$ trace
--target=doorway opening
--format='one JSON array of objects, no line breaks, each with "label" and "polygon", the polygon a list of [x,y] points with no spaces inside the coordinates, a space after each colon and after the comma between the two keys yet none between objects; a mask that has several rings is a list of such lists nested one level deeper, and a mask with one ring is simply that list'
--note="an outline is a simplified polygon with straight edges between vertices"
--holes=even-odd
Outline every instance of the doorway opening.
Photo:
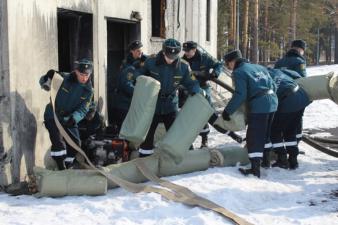
[{"label": "doorway opening", "polygon": [[132,41],[136,40],[140,40],[140,24],[141,23],[127,20],[113,19],[107,19],[107,98],[108,120],[110,125],[112,122],[112,112],[114,104],[114,91],[116,90],[117,80],[117,76],[120,70],[121,62],[125,59],[129,52],[128,46]]},{"label": "doorway opening", "polygon": [[58,39],[58,51],[59,71],[69,72],[73,70],[75,61],[82,58],[87,58],[92,61],[93,57],[93,19],[92,14],[74,11],[58,8],[57,13]]}]

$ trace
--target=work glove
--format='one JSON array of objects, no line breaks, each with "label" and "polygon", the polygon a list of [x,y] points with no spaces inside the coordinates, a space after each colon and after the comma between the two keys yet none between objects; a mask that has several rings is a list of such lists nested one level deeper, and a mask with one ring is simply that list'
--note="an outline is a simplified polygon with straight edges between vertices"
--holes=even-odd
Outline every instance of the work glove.
[{"label": "work glove", "polygon": [[217,78],[217,76],[213,68],[209,69],[209,70],[207,74],[207,79],[210,80],[214,78]]},{"label": "work glove", "polygon": [[53,78],[55,71],[56,70],[52,70],[52,69],[48,71],[44,76],[44,83],[41,84],[42,89],[47,90],[45,91],[50,91],[51,87],[51,81]]},{"label": "work glove", "polygon": [[222,113],[222,118],[227,121],[230,121],[231,117],[230,119],[230,116],[226,110],[225,109]]},{"label": "work glove", "polygon": [[95,115],[96,111],[96,107],[91,107],[93,108],[90,108],[85,117],[86,120],[89,121],[93,119]]},{"label": "work glove", "polygon": [[76,122],[72,116],[68,117],[64,117],[63,121],[64,120],[63,126],[64,124],[64,126],[69,128],[70,127],[74,127],[76,124]]},{"label": "work glove", "polygon": [[48,71],[45,76],[51,79],[53,78],[55,72],[56,71],[52,69]]}]

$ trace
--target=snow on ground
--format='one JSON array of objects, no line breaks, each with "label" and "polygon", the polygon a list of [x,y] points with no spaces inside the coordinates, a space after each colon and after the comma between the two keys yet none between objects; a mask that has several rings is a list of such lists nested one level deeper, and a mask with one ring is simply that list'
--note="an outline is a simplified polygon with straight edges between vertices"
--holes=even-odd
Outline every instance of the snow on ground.
[{"label": "snow on ground", "polygon": [[[307,107],[304,116],[304,129],[327,128],[334,128],[338,127],[338,106],[330,100],[318,100],[320,101],[315,101]],[[307,69],[308,76],[316,75],[320,75],[325,74],[332,71],[338,73],[338,65],[313,66]],[[331,116],[336,114],[337,116]]]},{"label": "snow on ground", "polygon": [[[332,157],[318,151],[303,143],[299,147],[307,154],[299,156],[300,168],[294,171],[290,171],[276,168],[266,170],[262,169],[262,178],[244,177],[238,173],[238,167],[214,168],[205,171],[170,177],[166,179],[190,188],[195,192],[219,204],[255,224],[274,224],[278,225],[297,224],[338,224],[338,192],[334,196],[333,192],[338,190],[338,159]],[[190,207],[177,203],[165,201],[158,194],[133,194],[119,188],[108,192],[106,196],[92,197],[85,196],[77,197],[49,198],[37,198],[30,196],[11,197],[5,194],[0,194],[0,224],[84,224],[153,225],[157,224],[170,225],[189,224],[193,225],[204,224],[216,225],[232,223],[215,213],[195,207]],[[305,112],[304,128],[327,128],[338,127],[338,106],[326,100],[313,102]],[[235,143],[229,138],[217,133],[213,130],[210,136],[210,146],[215,147],[220,147]],[[338,69],[338,65],[330,66],[309,68],[309,74],[321,74],[333,69]],[[199,146],[200,142],[199,138],[195,141],[195,146]]]}]

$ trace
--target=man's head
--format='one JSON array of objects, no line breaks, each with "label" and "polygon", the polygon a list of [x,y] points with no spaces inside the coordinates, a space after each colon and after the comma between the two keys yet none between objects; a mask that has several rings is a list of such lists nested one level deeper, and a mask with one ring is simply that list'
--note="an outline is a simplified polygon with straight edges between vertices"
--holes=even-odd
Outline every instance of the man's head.
[{"label": "man's head", "polygon": [[142,58],[141,57],[143,52],[142,49],[143,45],[141,41],[137,40],[133,41],[133,42],[129,44],[129,48],[130,52],[131,53],[133,58],[136,59]]},{"label": "man's head", "polygon": [[298,51],[300,55],[304,55],[304,54],[306,47],[306,42],[303,40],[300,39],[292,41],[291,46],[291,48],[296,49]]},{"label": "man's head", "polygon": [[233,70],[235,66],[237,59],[242,58],[242,54],[241,54],[240,50],[236,49],[237,50],[233,50],[229,52],[224,55],[223,59],[225,63],[225,65],[229,70]]},{"label": "man's head", "polygon": [[78,82],[83,84],[87,83],[88,80],[93,71],[93,66],[92,61],[91,61],[87,59],[81,59],[75,62],[75,72]]},{"label": "man's head", "polygon": [[180,42],[174,39],[168,39],[163,42],[162,49],[166,62],[169,64],[173,63],[179,56],[179,54],[181,50],[181,46]]},{"label": "man's head", "polygon": [[185,56],[189,59],[195,56],[197,48],[197,43],[193,41],[188,41],[184,43],[183,44],[183,49]]}]

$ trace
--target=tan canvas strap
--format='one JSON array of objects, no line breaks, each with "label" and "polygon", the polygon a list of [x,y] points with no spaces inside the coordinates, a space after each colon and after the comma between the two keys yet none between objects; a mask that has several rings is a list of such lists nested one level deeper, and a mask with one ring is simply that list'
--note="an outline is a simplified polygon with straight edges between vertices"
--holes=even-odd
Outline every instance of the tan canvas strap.
[{"label": "tan canvas strap", "polygon": [[137,167],[142,173],[143,175],[151,181],[182,195],[183,195],[181,199],[182,203],[190,205],[197,206],[214,211],[231,220],[237,224],[244,225],[252,225],[242,218],[233,213],[221,206],[207,199],[197,195],[189,189],[183,186],[175,184],[169,181],[160,178],[156,176],[153,172],[148,169],[142,160],[137,160],[134,160],[134,162]]},{"label": "tan canvas strap", "polygon": [[55,73],[52,82],[51,95],[51,99],[53,107],[54,117],[55,122],[61,134],[64,138],[66,142],[82,155],[87,162],[90,168],[98,172],[114,183],[123,188],[131,192],[137,193],[138,192],[155,193],[159,194],[168,200],[170,200],[193,206],[199,206],[203,208],[209,209],[219,213],[223,216],[233,221],[238,224],[243,225],[250,225],[250,223],[230,212],[224,208],[208,200],[197,195],[191,191],[187,188],[175,184],[159,178],[154,174],[146,167],[141,159],[134,160],[134,162],[138,168],[143,174],[147,178],[152,181],[159,184],[164,187],[172,191],[169,191],[165,189],[142,184],[138,184],[130,182],[107,172],[102,168],[99,169],[95,167],[84,152],[70,137],[64,129],[60,123],[55,113],[55,101],[56,95],[63,81],[62,77]]}]

